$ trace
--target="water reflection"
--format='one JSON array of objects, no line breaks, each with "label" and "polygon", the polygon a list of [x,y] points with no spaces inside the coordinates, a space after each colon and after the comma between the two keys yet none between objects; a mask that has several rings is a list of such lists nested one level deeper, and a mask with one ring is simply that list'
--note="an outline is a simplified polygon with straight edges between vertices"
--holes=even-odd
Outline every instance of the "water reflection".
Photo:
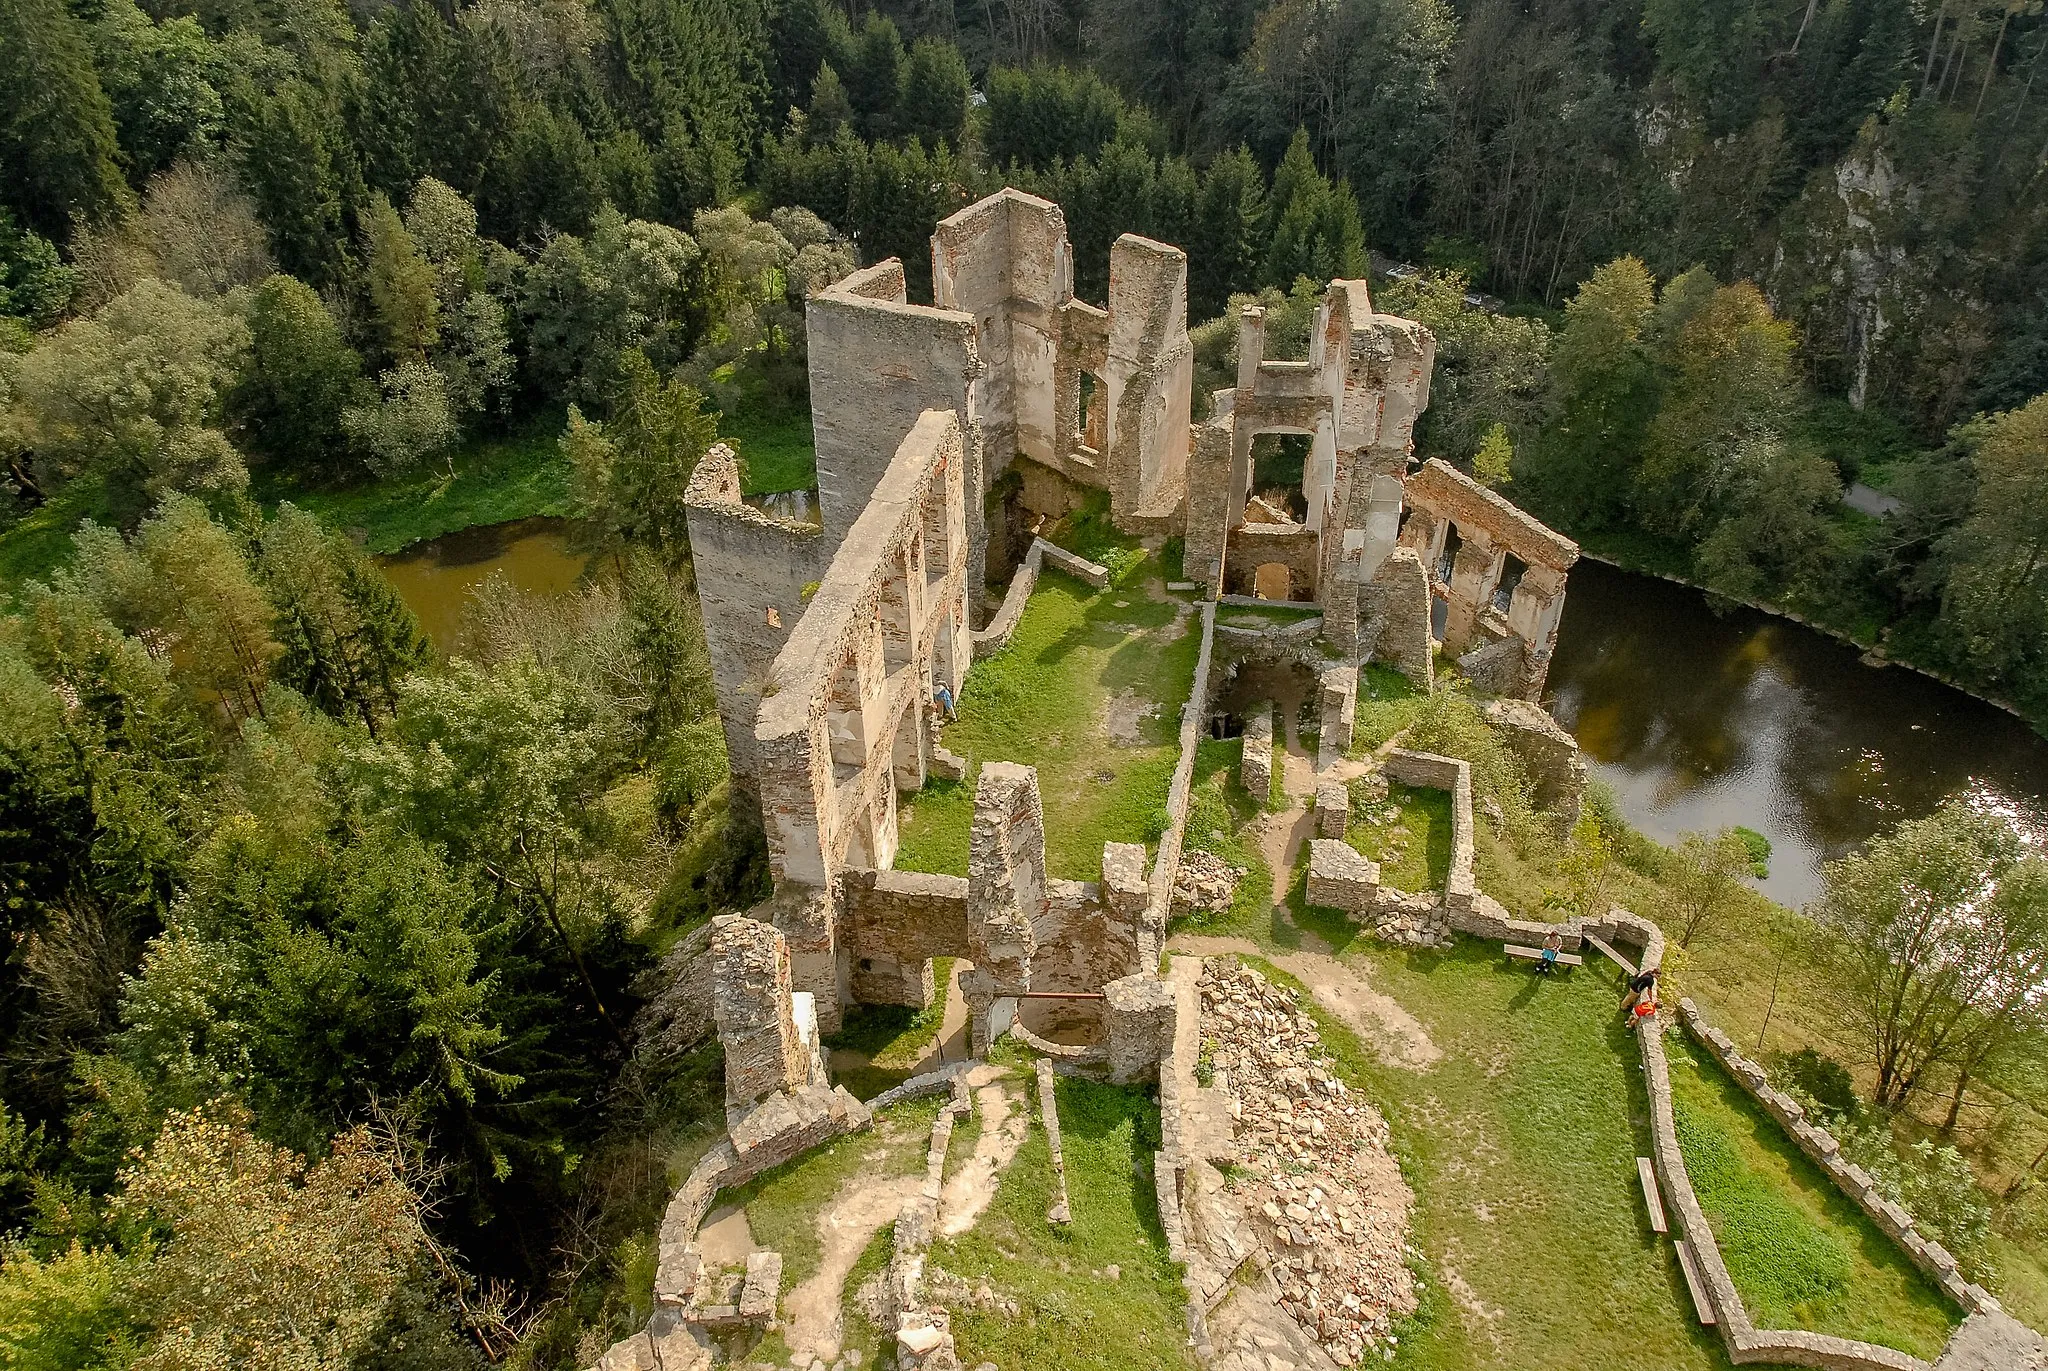
[{"label": "water reflection", "polygon": [[395,588],[418,618],[426,634],[444,654],[458,650],[472,590],[495,572],[502,572],[518,590],[554,596],[573,590],[587,565],[588,555],[571,550],[571,520],[534,518],[469,529],[415,545],[401,553],[376,559]]},{"label": "water reflection", "polygon": [[1802,905],[1820,892],[1820,865],[1903,818],[1924,816],[1950,793],[1973,789],[1985,803],[2038,812],[2048,791],[2048,744],[2017,719],[1913,672],[1863,667],[1855,650],[1800,626],[1746,609],[1716,616],[1697,591],[1582,560],[1573,570],[1550,686],[1555,716],[1574,732],[1633,824],[1666,841],[1684,831],[1742,824],[1766,834],[1775,849],[1764,891],[1787,904]]}]

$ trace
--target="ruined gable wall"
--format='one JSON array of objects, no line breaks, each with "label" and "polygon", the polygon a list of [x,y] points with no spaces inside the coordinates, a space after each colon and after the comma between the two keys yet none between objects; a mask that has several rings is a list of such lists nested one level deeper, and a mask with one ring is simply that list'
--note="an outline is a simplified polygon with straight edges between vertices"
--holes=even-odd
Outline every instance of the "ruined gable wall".
[{"label": "ruined gable wall", "polygon": [[[979,408],[983,367],[975,341],[975,320],[967,314],[902,303],[900,263],[884,263],[845,280],[806,302],[808,363],[821,517],[828,542],[834,549],[861,515],[901,443],[926,410],[949,410],[958,414],[967,453],[969,485],[977,501],[981,493]],[[877,299],[863,291],[894,288],[895,299]]]},{"label": "ruined gable wall", "polygon": [[714,445],[701,460],[686,492],[686,510],[696,581],[717,703],[735,783],[742,792],[753,795],[758,764],[754,728],[761,692],[771,666],[803,611],[803,589],[821,579],[829,558],[828,544],[817,528],[786,523],[742,503],[738,467],[734,452],[723,443]]},{"label": "ruined gable wall", "polygon": [[1187,257],[1180,249],[1125,233],[1112,246],[1109,297],[1109,338],[1103,376],[1110,427],[1107,461],[1113,513],[1120,525],[1172,516],[1186,497],[1194,350],[1188,337],[1186,311]]}]

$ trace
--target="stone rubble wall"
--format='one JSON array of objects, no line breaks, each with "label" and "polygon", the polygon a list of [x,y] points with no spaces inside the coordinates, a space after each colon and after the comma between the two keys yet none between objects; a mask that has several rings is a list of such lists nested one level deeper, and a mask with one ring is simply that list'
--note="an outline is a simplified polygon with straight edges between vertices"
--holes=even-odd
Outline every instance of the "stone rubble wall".
[{"label": "stone rubble wall", "polygon": [[1391,664],[1423,692],[1432,691],[1434,665],[1431,592],[1428,573],[1414,549],[1397,547],[1385,557],[1369,581],[1358,589],[1359,634],[1358,643],[1363,659]]},{"label": "stone rubble wall", "polygon": [[1388,753],[1383,766],[1388,778],[1413,786],[1447,790],[1452,798],[1452,855],[1444,892],[1444,906],[1453,911],[1470,911],[1478,891],[1472,868],[1475,857],[1472,790],[1469,764],[1463,760],[1396,748]]},{"label": "stone rubble wall", "polygon": [[1049,1061],[1041,1057],[1034,1065],[1042,1125],[1046,1133],[1054,1179],[1054,1201],[1048,1211],[1047,1219],[1050,1224],[1063,1228],[1071,1224],[1072,1217],[1068,1194],[1053,1072]]},{"label": "stone rubble wall", "polygon": [[2000,1306],[1990,1293],[1964,1276],[1956,1259],[1937,1242],[1920,1232],[1911,1214],[1887,1198],[1865,1170],[1846,1159],[1833,1135],[1807,1118],[1801,1105],[1770,1085],[1763,1067],[1742,1054],[1726,1033],[1708,1023],[1690,997],[1679,1001],[1679,1021],[1689,1036],[1706,1048],[1741,1088],[1753,1097],[1815,1165],[1877,1225],[1952,1302],[1969,1312],[1996,1312]]},{"label": "stone rubble wall", "polygon": [[1179,876],[1198,748],[1207,722],[1211,667],[1216,637],[1215,605],[1204,603],[1200,608],[1201,636],[1189,700],[1183,705],[1180,722],[1177,759],[1166,800],[1167,826],[1160,838],[1136,955],[1136,968],[1147,972],[1159,964],[1175,885]]},{"label": "stone rubble wall", "polygon": [[1241,736],[1240,783],[1262,806],[1271,799],[1275,781],[1274,770],[1274,740],[1275,734],[1274,707],[1271,701],[1261,701],[1244,720]]},{"label": "stone rubble wall", "polygon": [[925,1294],[925,1258],[937,1228],[946,1157],[956,1120],[973,1110],[964,1072],[950,1081],[951,1100],[935,1118],[928,1146],[926,1173],[918,1191],[904,1202],[894,1227],[887,1287],[897,1314],[896,1340],[899,1366],[951,1371],[959,1366],[947,1311],[927,1301]]},{"label": "stone rubble wall", "polygon": [[1568,826],[1576,822],[1581,811],[1588,773],[1587,763],[1575,738],[1538,705],[1522,699],[1504,698],[1486,702],[1484,715],[1523,764],[1533,784],[1536,806],[1563,818]]},{"label": "stone rubble wall", "polygon": [[1358,671],[1354,666],[1339,665],[1326,668],[1318,674],[1318,694],[1320,723],[1317,770],[1326,771],[1349,752],[1354,738]]}]

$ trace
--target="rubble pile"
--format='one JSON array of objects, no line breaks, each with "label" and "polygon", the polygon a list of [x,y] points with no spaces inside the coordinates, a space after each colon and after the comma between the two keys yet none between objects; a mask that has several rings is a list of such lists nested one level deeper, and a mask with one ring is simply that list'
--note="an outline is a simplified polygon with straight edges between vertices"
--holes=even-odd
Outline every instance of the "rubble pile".
[{"label": "rubble pile", "polygon": [[1350,1366],[1382,1345],[1391,1346],[1393,1326],[1417,1307],[1407,1238],[1412,1197],[1387,1149],[1387,1125],[1374,1107],[1348,1091],[1321,1049],[1319,1030],[1293,993],[1272,985],[1256,972],[1223,958],[1211,958],[1201,983],[1203,1058],[1214,1088],[1227,1095],[1243,1166],[1232,1173],[1231,1193],[1263,1235],[1283,1308],[1339,1366]]},{"label": "rubble pile", "polygon": [[1176,912],[1220,912],[1230,907],[1238,884],[1245,874],[1244,869],[1231,866],[1212,853],[1189,851],[1184,853],[1174,885],[1172,902]]}]

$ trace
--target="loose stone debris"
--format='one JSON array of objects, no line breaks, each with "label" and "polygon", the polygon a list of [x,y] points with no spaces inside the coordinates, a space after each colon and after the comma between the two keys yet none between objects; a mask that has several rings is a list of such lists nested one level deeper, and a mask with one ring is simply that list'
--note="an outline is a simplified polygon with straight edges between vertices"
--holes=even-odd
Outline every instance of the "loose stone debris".
[{"label": "loose stone debris", "polygon": [[1341,1367],[1391,1344],[1393,1326],[1416,1309],[1417,1297],[1407,1238],[1412,1197],[1388,1150],[1388,1128],[1376,1108],[1348,1092],[1321,1048],[1319,1030],[1294,993],[1272,985],[1257,972],[1223,957],[1208,960],[1201,984],[1203,1058],[1215,1089],[1227,1095],[1243,1164],[1231,1174],[1231,1191],[1263,1231],[1283,1309]]},{"label": "loose stone debris", "polygon": [[1173,904],[1176,913],[1199,912],[1220,912],[1228,909],[1233,901],[1238,883],[1246,873],[1245,869],[1229,865],[1220,858],[1207,852],[1192,851],[1185,853],[1174,883]]}]

